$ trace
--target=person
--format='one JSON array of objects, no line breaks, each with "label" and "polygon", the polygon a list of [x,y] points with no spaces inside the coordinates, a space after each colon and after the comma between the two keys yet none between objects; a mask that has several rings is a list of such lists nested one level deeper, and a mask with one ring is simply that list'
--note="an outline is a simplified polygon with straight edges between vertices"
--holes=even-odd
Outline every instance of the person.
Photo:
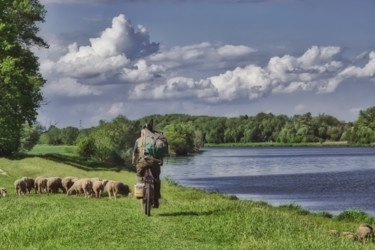
[{"label": "person", "polygon": [[141,132],[141,136],[137,139],[135,143],[133,152],[132,163],[136,168],[136,177],[138,183],[142,183],[145,175],[146,169],[149,167],[154,178],[155,178],[154,187],[154,202],[153,207],[158,209],[159,205],[159,200],[161,197],[160,191],[161,187],[160,179],[161,167],[163,164],[163,158],[157,158],[157,156],[155,160],[152,156],[148,157],[148,159],[152,159],[154,160],[146,160],[145,157],[147,154],[145,151],[144,138],[145,134],[144,130],[147,129],[152,131],[152,126],[146,125]]}]

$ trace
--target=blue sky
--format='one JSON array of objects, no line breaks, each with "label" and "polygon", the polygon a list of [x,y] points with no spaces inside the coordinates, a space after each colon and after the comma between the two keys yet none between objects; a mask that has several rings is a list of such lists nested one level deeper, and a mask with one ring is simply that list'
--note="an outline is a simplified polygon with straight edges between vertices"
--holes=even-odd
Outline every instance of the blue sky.
[{"label": "blue sky", "polygon": [[291,115],[310,112],[314,115],[325,113],[346,121],[356,121],[359,110],[374,106],[375,80],[375,28],[374,1],[334,0],[265,0],[200,0],[41,0],[48,12],[40,33],[50,44],[50,50],[34,50],[40,59],[41,71],[47,81],[43,91],[47,103],[39,111],[38,121],[43,125],[56,124],[60,127],[77,126],[89,127],[97,125],[99,120],[110,120],[120,114],[135,119],[150,114],[182,113],[196,115],[237,116],[245,114],[254,115],[260,112]]}]

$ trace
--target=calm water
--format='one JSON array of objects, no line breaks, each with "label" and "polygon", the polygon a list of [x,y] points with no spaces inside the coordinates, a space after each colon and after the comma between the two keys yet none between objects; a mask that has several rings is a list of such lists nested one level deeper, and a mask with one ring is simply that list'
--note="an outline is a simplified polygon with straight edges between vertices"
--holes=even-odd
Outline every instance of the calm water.
[{"label": "calm water", "polygon": [[324,148],[307,147],[299,148],[274,147],[270,148],[204,148],[205,152],[197,156],[169,159],[162,169],[162,177],[168,176],[182,185],[195,187],[210,191],[216,191],[227,194],[233,194],[241,199],[262,200],[273,205],[278,205],[294,203],[311,211],[326,211],[335,215],[348,209],[359,209],[375,216],[375,148],[344,147]]}]

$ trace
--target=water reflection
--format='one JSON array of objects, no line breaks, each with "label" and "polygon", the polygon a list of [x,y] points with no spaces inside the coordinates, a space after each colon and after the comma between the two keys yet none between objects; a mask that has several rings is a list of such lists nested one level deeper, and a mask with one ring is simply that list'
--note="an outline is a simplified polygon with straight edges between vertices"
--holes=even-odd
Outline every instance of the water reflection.
[{"label": "water reflection", "polygon": [[360,209],[375,216],[375,192],[370,192],[375,183],[375,148],[342,148],[337,148],[207,148],[205,153],[192,157],[186,157],[170,159],[167,164],[163,167],[162,176],[170,176],[182,185],[192,186],[209,191],[218,191],[224,193],[237,195],[240,199],[264,200],[273,205],[279,205],[293,202],[312,211],[327,211],[334,214],[349,209]]}]

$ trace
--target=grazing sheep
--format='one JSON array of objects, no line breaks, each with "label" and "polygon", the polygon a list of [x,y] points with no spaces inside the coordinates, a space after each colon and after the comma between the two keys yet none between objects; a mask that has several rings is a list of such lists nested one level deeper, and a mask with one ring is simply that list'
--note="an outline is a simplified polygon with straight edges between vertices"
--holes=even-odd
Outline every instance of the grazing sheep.
[{"label": "grazing sheep", "polygon": [[47,193],[47,180],[48,182],[47,178],[41,177],[37,177],[39,178],[36,178],[35,182],[35,186],[38,190],[38,194],[45,193]]},{"label": "grazing sheep", "polygon": [[82,183],[83,179],[78,179],[76,180],[75,180],[72,186],[68,189],[67,194],[68,195],[74,194],[72,193],[75,192],[77,196],[81,196],[81,195],[83,191],[82,187]]},{"label": "grazing sheep", "polygon": [[368,239],[372,239],[374,235],[373,234],[373,230],[372,226],[371,226],[367,224],[361,224],[357,230],[356,236],[357,234],[358,239],[363,241],[363,240],[367,241]]},{"label": "grazing sheep", "polygon": [[21,193],[24,195],[25,195],[27,189],[26,188],[26,182],[20,179],[19,179],[14,182],[14,187],[17,195],[18,194],[20,197]]},{"label": "grazing sheep", "polygon": [[99,198],[100,199],[102,194],[104,190],[104,186],[107,184],[108,180],[103,180],[105,181],[97,181],[93,182],[93,190],[95,194],[96,198]]},{"label": "grazing sheep", "polygon": [[59,188],[62,189],[63,189],[61,181],[61,178],[57,177],[49,177],[51,178],[47,178],[47,192],[50,193],[58,193]]},{"label": "grazing sheep", "polygon": [[90,179],[93,183],[97,181],[102,181],[102,179],[100,178],[90,178]]},{"label": "grazing sheep", "polygon": [[24,177],[20,179],[23,180],[26,184],[26,188],[28,193],[30,193],[32,189],[33,187],[34,189],[34,179],[29,177]]},{"label": "grazing sheep", "polygon": [[45,177],[39,176],[35,178],[34,182],[34,186],[35,194],[37,193],[38,189],[38,183],[39,179],[44,178]]},{"label": "grazing sheep", "polygon": [[0,187],[0,193],[4,198],[6,196],[7,192],[6,188],[2,187]]},{"label": "grazing sheep", "polygon": [[92,183],[91,178],[84,178],[86,179],[82,179],[82,188],[84,192],[85,196],[85,198],[90,198],[93,192],[93,181]]},{"label": "grazing sheep", "polygon": [[130,192],[129,186],[121,182],[117,181],[108,181],[106,185],[106,189],[110,198],[111,198],[112,193],[116,200],[117,198],[117,194],[121,194],[125,196],[129,196],[128,195],[131,191]]},{"label": "grazing sheep", "polygon": [[78,178],[74,177],[66,177],[62,179],[63,194],[64,193],[66,193],[71,187],[74,183],[74,181],[78,180]]}]

